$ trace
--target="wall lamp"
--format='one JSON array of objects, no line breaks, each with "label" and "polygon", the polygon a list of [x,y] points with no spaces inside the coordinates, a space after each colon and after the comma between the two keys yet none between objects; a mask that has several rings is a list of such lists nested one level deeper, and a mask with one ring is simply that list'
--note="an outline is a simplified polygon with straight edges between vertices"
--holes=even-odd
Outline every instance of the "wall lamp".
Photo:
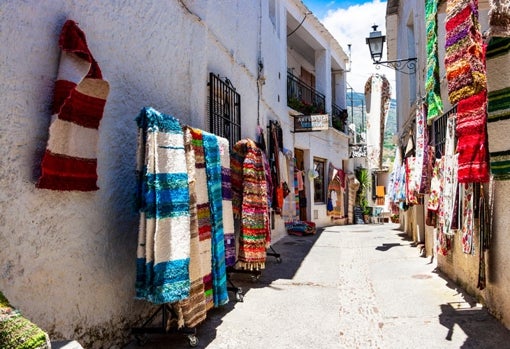
[{"label": "wall lamp", "polygon": [[369,46],[371,57],[378,70],[381,65],[395,70],[407,74],[416,74],[416,66],[417,58],[400,59],[396,60],[386,61],[381,61],[383,52],[383,48],[386,36],[382,35],[380,31],[376,31],[378,26],[374,24],[373,27],[372,25],[373,30],[366,39],[366,44]]}]

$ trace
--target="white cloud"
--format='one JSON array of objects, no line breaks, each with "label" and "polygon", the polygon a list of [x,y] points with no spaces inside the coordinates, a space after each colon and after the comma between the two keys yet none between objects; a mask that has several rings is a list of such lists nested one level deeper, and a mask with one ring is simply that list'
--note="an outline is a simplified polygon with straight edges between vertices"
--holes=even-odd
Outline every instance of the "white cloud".
[{"label": "white cloud", "polygon": [[[352,61],[351,70],[347,75],[347,81],[356,92],[363,92],[365,83],[372,73],[377,73],[384,74],[390,82],[393,96],[395,87],[395,79],[394,70],[383,67],[377,70],[371,59],[369,49],[365,39],[372,30],[372,25],[376,24],[384,36],[386,32],[385,25],[386,3],[379,0],[375,0],[359,5],[355,5],[351,6],[346,9],[329,9],[324,17],[320,19],[325,26],[340,44],[346,53],[348,53],[348,44],[351,44],[351,53]],[[382,60],[386,60],[385,53]]]}]

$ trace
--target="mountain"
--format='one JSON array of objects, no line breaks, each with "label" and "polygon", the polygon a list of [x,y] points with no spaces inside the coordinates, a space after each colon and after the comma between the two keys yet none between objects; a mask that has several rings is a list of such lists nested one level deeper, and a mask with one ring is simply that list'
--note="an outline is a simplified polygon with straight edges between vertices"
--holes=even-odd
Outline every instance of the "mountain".
[{"label": "mountain", "polygon": [[[366,119],[366,105],[364,93],[351,91],[347,93],[346,105],[349,114],[348,123],[350,124],[354,123],[356,126],[356,130],[358,135],[364,132],[366,127],[365,125]],[[393,137],[397,132],[397,126],[396,99],[391,99],[385,127],[385,134],[383,156],[383,163],[389,160],[392,164],[395,154],[395,146],[393,143]]]}]

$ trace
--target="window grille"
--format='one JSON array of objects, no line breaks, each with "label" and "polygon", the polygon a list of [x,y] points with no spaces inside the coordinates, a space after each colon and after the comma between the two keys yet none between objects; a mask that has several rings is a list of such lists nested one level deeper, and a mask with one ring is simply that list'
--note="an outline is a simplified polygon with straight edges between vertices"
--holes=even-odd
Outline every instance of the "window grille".
[{"label": "window grille", "polygon": [[446,137],[446,133],[447,121],[450,116],[457,112],[456,105],[442,115],[434,120],[430,129],[431,133],[430,136],[431,142],[434,146],[435,152],[435,156],[437,159],[441,158],[444,151],[445,141]]},{"label": "window grille", "polygon": [[218,136],[228,139],[231,150],[235,143],[241,139],[241,96],[236,91],[229,79],[225,77],[224,81],[217,75],[210,73],[209,86],[209,110],[210,132]]}]

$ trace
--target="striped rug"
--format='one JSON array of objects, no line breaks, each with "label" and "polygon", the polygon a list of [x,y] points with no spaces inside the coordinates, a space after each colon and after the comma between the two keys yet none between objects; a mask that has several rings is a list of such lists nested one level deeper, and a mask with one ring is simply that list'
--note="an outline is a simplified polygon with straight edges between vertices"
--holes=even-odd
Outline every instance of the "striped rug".
[{"label": "striped rug", "polygon": [[163,114],[152,108],[142,108],[136,120],[139,128],[137,159],[137,170],[139,181],[138,199],[140,218],[137,258],[136,298],[146,300],[156,304],[171,303],[187,298],[190,294],[190,278],[189,274],[190,252],[190,216],[189,207],[190,201],[183,132],[179,121],[170,115]]},{"label": "striped rug", "polygon": [[264,166],[264,161],[261,149],[257,147],[254,141],[250,139],[246,139],[238,142],[234,145],[231,158],[232,180],[232,188],[234,191],[234,214],[240,218],[240,227],[238,262],[237,266],[243,269],[252,270],[259,270],[265,268],[266,255],[266,250],[269,246],[270,240],[269,215],[269,208],[267,192],[267,185],[266,172]]},{"label": "striped rug", "polygon": [[213,296],[212,273],[212,248],[211,235],[212,233],[211,218],[207,185],[206,164],[203,141],[203,131],[195,128],[190,128],[192,139],[191,143],[193,148],[195,159],[195,171],[196,179],[195,186],[197,205],[197,210],[199,243],[200,259],[206,306],[206,310],[213,308],[214,304]]},{"label": "striped rug", "polygon": [[59,41],[61,53],[57,79],[54,90],[52,113],[47,146],[41,165],[41,175],[36,185],[39,189],[93,191],[99,189],[97,185],[97,152],[98,130],[109,91],[109,85],[107,81],[103,80],[101,71],[88,48],[85,35],[73,20],[69,20],[63,25]]},{"label": "striped rug", "polygon": [[211,217],[211,241],[212,263],[212,275],[213,301],[215,308],[228,303],[227,281],[225,259],[225,249],[223,229],[223,209],[222,180],[222,173],[219,142],[216,136],[204,131],[202,133],[205,159],[207,183],[207,187]]},{"label": "striped rug", "polygon": [[200,252],[200,245],[198,229],[197,203],[196,180],[195,155],[192,143],[192,137],[190,128],[186,127],[184,129],[185,149],[189,188],[190,200],[190,257],[189,272],[191,285],[190,286],[190,296],[176,304],[174,308],[179,316],[178,323],[179,327],[186,326],[192,329],[206,319],[206,308],[204,284]]}]

